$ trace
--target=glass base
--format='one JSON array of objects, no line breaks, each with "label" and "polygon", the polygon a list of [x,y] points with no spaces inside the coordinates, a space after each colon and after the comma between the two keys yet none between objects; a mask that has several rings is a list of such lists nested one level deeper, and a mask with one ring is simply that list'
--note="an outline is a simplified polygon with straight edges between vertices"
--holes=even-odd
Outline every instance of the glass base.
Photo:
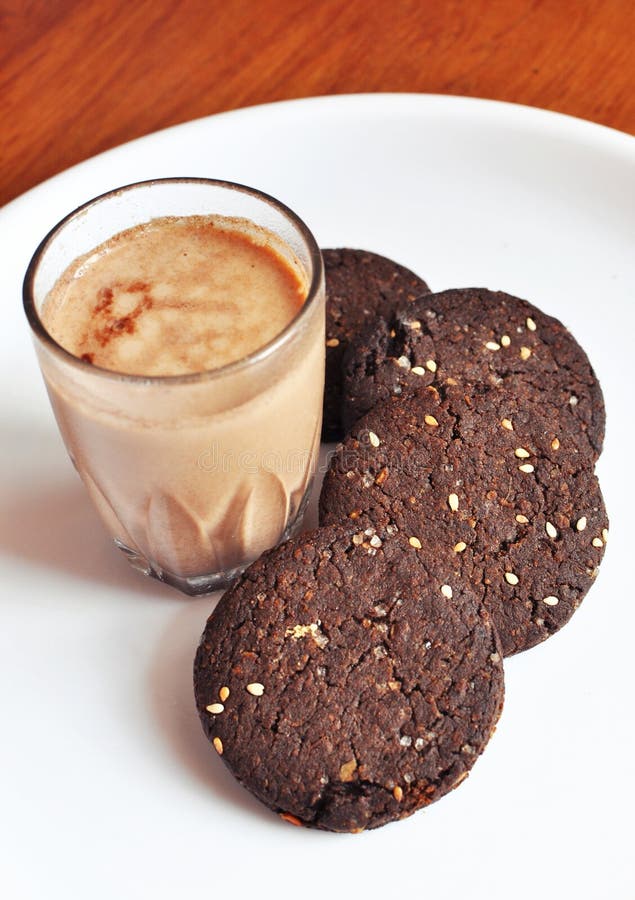
[{"label": "glass base", "polygon": [[[243,564],[230,570],[199,575],[183,576],[164,570],[155,563],[146,559],[136,550],[129,547],[119,539],[114,538],[115,546],[123,552],[132,568],[144,575],[154,578],[179,590],[189,596],[197,596],[209,594],[228,587],[254,560],[248,560]],[[288,524],[278,544],[300,532],[304,515],[312,491],[310,483],[295,516]]]},{"label": "glass base", "polygon": [[126,556],[132,568],[144,575],[154,578],[179,590],[183,593],[190,596],[198,596],[212,593],[225,588],[245,569],[246,565],[227,571],[208,574],[191,576],[181,576],[164,570],[154,563],[148,561],[137,552],[115,538],[115,544]]}]

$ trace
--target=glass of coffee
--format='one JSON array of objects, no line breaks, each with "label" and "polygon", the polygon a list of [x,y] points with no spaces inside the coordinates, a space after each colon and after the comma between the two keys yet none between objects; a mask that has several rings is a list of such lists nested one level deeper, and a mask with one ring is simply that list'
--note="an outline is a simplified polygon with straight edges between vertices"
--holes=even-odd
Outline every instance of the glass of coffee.
[{"label": "glass of coffee", "polygon": [[40,244],[24,277],[24,304],[51,403],[68,452],[112,538],[134,567],[193,595],[222,587],[265,550],[289,535],[300,522],[309,494],[319,446],[324,375],[324,277],[320,251],[310,231],[292,211],[273,198],[245,186],[207,179],[174,178],[132,184],[94,199],[63,219]]}]

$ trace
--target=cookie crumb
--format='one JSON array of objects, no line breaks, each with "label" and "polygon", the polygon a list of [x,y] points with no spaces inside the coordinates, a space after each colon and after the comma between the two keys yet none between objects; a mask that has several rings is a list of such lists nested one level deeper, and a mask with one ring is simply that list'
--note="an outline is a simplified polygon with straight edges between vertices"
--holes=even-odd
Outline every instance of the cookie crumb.
[{"label": "cookie crumb", "polygon": [[340,766],[340,780],[344,782],[348,782],[352,781],[355,772],[357,768],[357,762],[354,758]]},{"label": "cookie crumb", "polygon": [[298,640],[310,635],[320,649],[324,649],[329,642],[329,640],[320,629],[321,623],[319,619],[317,622],[306,625],[297,625],[287,628],[285,632],[285,637],[291,636],[294,640]]}]

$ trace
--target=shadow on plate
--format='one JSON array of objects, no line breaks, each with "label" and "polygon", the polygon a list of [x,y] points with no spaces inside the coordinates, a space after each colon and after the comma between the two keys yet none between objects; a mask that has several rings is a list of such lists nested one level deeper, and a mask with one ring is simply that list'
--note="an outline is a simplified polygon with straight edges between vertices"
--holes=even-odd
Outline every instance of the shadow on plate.
[{"label": "shadow on plate", "polygon": [[[5,426],[0,451],[0,472],[5,480],[1,492],[2,514],[0,521],[0,552],[42,567],[54,569],[74,577],[151,597],[164,597],[170,599],[180,596],[178,591],[132,570],[122,553],[115,548],[98,517],[84,488],[68,460],[60,438],[52,426],[48,428],[29,423],[11,423]],[[330,450],[322,446],[318,475],[304,523],[305,529],[317,526],[317,497]]]},{"label": "shadow on plate", "polygon": [[100,521],[81,482],[68,461],[64,464],[60,458],[63,453],[60,439],[53,430],[25,425],[4,427],[0,458],[0,470],[3,476],[2,497],[2,515],[0,519],[0,553],[22,560],[26,563],[59,571],[75,578],[98,583],[147,596],[174,598],[179,595],[174,590],[132,570],[120,551],[115,548]]}]

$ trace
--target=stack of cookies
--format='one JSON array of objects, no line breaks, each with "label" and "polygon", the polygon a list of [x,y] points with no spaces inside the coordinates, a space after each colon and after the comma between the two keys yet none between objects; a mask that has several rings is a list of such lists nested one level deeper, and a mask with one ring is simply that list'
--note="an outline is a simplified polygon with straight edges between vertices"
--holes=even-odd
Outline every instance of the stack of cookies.
[{"label": "stack of cookies", "polygon": [[323,437],[341,441],[333,455],[320,496],[320,527],[265,553],[229,590],[208,622],[195,659],[195,693],[204,730],[237,778],[288,822],[336,831],[359,831],[402,818],[444,795],[466,777],[494,730],[503,702],[503,658],[542,642],[569,621],[595,579],[607,538],[607,516],[593,465],[602,449],[605,416],[601,390],[585,353],[561,323],[522,299],[483,289],[456,289],[433,294],[417,275],[377,254],[353,250],[324,250],[327,285],[327,361]]}]

